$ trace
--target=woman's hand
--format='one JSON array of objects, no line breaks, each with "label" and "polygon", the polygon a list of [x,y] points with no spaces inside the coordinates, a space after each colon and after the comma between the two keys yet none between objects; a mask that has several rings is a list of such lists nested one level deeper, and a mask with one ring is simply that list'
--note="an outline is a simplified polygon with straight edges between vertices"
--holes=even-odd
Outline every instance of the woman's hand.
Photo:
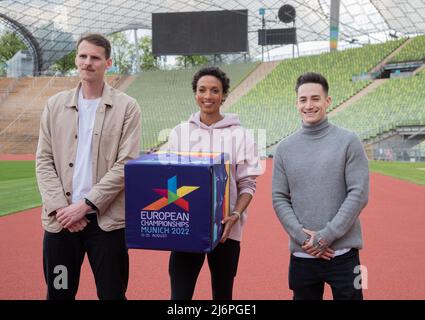
[{"label": "woman's hand", "polygon": [[240,214],[237,214],[233,213],[227,217],[223,219],[221,223],[224,225],[224,230],[222,236],[220,240],[221,243],[224,243],[227,239],[234,224],[239,220],[240,216]]}]

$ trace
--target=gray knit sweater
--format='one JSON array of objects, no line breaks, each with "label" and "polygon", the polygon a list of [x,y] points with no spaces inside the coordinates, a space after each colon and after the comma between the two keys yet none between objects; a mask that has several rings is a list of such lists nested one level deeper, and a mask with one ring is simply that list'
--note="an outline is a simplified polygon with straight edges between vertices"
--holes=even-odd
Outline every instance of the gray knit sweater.
[{"label": "gray knit sweater", "polygon": [[303,125],[298,131],[281,141],[275,153],[272,186],[273,206],[280,221],[290,237],[290,252],[303,252],[301,246],[308,237],[302,230],[304,228],[318,232],[318,238],[326,240],[334,250],[345,248],[362,248],[363,244],[360,223],[358,216],[367,203],[369,190],[369,179],[368,162],[362,144],[356,134],[331,124],[326,118],[317,124],[312,126]]}]

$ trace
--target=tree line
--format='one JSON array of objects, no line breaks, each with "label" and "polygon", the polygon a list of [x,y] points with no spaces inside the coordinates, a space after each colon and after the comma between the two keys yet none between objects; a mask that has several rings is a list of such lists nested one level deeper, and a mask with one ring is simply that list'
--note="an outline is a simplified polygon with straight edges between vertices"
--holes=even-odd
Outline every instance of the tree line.
[{"label": "tree line", "polygon": [[[128,74],[133,72],[134,61],[136,54],[135,49],[135,44],[130,42],[124,32],[119,32],[108,36],[112,46],[112,50],[113,68],[110,72],[122,74]],[[6,62],[10,59],[20,50],[26,49],[24,42],[19,38],[15,32],[9,31],[4,31],[0,36],[0,76],[6,76],[7,70],[7,66]],[[142,71],[163,69],[159,60],[152,55],[152,39],[148,36],[143,36],[138,42],[139,58],[140,56],[139,67]],[[51,67],[52,71],[58,72],[63,75],[67,74],[70,71],[75,69],[75,49],[54,63]],[[182,68],[207,64],[210,60],[205,56],[198,55],[196,56],[180,56],[176,58],[176,67]]]}]

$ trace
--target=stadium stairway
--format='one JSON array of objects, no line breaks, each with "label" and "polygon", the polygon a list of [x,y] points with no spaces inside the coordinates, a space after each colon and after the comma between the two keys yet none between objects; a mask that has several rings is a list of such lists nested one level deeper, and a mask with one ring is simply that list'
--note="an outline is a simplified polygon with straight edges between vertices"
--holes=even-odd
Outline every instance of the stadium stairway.
[{"label": "stadium stairway", "polygon": [[387,81],[390,79],[375,79],[371,84],[367,86],[349,99],[328,113],[328,116],[331,117],[349,107],[356,102],[382,85]]},{"label": "stadium stairway", "polygon": [[[380,86],[385,83],[388,79],[376,79],[371,83],[349,99],[333,109],[328,115],[331,117],[343,110],[347,108],[354,103],[359,100],[366,95],[370,93]],[[401,45],[385,58],[368,73],[372,74],[378,72],[390,61],[397,55],[398,55],[401,50],[412,41],[412,38],[405,40]]]},{"label": "stadium stairway", "polygon": [[414,39],[410,38],[405,41],[395,50],[384,59],[375,67],[369,72],[372,73],[379,72],[383,66],[390,62],[393,58],[399,54],[401,50],[402,50]]},{"label": "stadium stairway", "polygon": [[128,75],[130,76],[122,76],[119,81],[118,80],[114,86],[117,89],[123,92],[127,91],[126,90],[137,77],[138,76],[132,75]]},{"label": "stadium stairway", "polygon": [[422,65],[422,66],[418,68],[413,72],[412,76],[415,76],[423,70],[425,69],[425,63],[423,64]]},{"label": "stadium stairway", "polygon": [[223,112],[224,111],[246,94],[270,73],[272,72],[281,61],[264,62],[258,65],[234,90],[233,89],[230,93],[222,107]]}]

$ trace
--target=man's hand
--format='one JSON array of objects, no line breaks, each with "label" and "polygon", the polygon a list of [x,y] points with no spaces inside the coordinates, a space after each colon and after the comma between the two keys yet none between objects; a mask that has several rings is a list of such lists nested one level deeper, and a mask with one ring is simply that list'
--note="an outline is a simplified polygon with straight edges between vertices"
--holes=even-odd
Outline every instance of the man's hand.
[{"label": "man's hand", "polygon": [[221,223],[224,224],[224,230],[222,236],[220,240],[221,243],[224,243],[227,239],[230,233],[230,231],[233,226],[239,218],[239,216],[235,215],[231,215],[223,219]]},{"label": "man's hand", "polygon": [[[64,228],[68,228],[81,221],[85,216],[88,212],[92,211],[92,208],[86,204],[84,200],[78,202],[70,205],[64,208],[57,210],[56,217],[58,221]],[[82,226],[82,223],[75,225],[78,226]]]},{"label": "man's hand", "polygon": [[321,240],[318,243],[316,240],[316,232],[303,228],[303,230],[309,237],[302,247],[303,250],[309,254],[316,257],[317,258],[321,258],[327,260],[331,260],[334,256],[334,250],[329,247],[328,246],[325,242]]},{"label": "man's hand", "polygon": [[79,232],[83,230],[87,225],[90,221],[85,217],[83,217],[83,218],[67,228],[70,232]]}]

